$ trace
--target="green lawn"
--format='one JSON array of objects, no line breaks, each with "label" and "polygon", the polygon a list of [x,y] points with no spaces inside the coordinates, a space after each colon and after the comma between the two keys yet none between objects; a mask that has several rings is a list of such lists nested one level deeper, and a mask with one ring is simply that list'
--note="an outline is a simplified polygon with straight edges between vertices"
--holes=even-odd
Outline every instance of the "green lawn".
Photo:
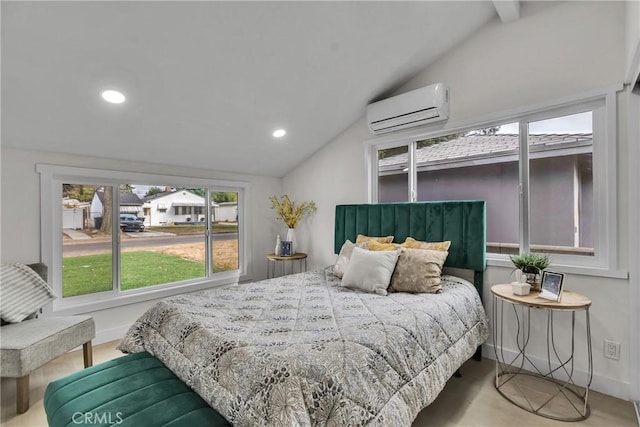
[{"label": "green lawn", "polygon": [[[143,251],[123,252],[121,256],[121,290],[128,290],[160,284],[181,281],[204,276],[205,272],[204,264],[183,259],[177,256],[154,252]],[[108,254],[73,257],[63,258],[63,297],[67,297],[111,290],[112,286],[112,256]]]}]

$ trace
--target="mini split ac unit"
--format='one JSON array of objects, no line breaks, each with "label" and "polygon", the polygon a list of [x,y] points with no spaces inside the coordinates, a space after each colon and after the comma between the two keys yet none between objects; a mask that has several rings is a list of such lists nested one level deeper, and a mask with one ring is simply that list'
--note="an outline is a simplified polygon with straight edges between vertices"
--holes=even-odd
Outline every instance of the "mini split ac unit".
[{"label": "mini split ac unit", "polygon": [[418,89],[393,97],[369,104],[367,108],[367,122],[369,128],[375,135],[447,120],[449,115],[449,90],[442,82]]}]

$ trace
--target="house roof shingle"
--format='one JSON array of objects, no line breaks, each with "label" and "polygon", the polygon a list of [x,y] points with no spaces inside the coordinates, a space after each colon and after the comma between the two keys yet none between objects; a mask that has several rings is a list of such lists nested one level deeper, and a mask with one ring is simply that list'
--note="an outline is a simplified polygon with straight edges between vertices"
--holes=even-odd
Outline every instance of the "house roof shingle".
[{"label": "house roof shingle", "polygon": [[[142,206],[143,202],[136,193],[127,193],[119,192],[119,200],[120,206]],[[96,193],[100,201],[100,202],[104,203],[104,191],[96,190]]]},{"label": "house roof shingle", "polygon": [[[467,135],[447,141],[416,149],[416,163],[420,170],[439,169],[446,167],[457,167],[480,163],[484,164],[499,163],[507,161],[516,161],[519,153],[519,138],[517,134],[498,134],[494,135]],[[530,152],[535,159],[537,153],[547,152],[553,150],[564,150],[566,154],[592,151],[592,133],[576,133],[574,134],[534,134],[529,136],[530,146]],[[408,153],[402,153],[378,160],[380,172],[396,172],[406,167],[408,162]]]}]

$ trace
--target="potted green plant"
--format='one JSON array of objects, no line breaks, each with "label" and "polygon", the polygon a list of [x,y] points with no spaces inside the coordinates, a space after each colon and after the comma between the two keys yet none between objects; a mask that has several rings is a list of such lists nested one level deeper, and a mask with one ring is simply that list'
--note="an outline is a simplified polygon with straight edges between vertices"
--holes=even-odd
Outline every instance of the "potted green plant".
[{"label": "potted green plant", "polygon": [[537,253],[524,253],[517,255],[511,255],[510,258],[514,266],[525,274],[527,279],[527,283],[531,284],[533,291],[540,290],[541,276],[542,271],[549,265],[549,257],[547,254]]}]

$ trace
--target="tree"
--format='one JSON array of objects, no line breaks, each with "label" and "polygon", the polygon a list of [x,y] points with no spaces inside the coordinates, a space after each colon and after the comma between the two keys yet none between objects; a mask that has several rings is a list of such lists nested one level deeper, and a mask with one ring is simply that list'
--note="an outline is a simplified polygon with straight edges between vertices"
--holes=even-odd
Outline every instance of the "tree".
[{"label": "tree", "polygon": [[185,189],[204,198],[205,196],[206,190],[202,188],[187,188]]},{"label": "tree", "polygon": [[481,136],[493,135],[497,134],[500,128],[500,126],[492,126],[494,127],[483,128],[468,132],[466,135],[483,135]]},{"label": "tree", "polygon": [[100,231],[110,234],[112,229],[112,216],[113,194],[113,186],[104,186],[103,189],[103,201],[102,199],[103,206],[102,225],[101,223]]},{"label": "tree", "polygon": [[417,142],[417,149],[422,148],[430,146],[439,144],[439,143],[448,141],[459,138],[467,134],[461,133],[452,134],[423,140]]},{"label": "tree", "polygon": [[92,199],[97,187],[96,186],[75,184],[63,184],[63,197],[67,197],[71,199],[75,199],[81,202],[90,202]]},{"label": "tree", "polygon": [[228,202],[237,202],[237,193],[235,192],[213,192],[211,195],[213,201],[217,203]]},{"label": "tree", "polygon": [[165,192],[166,191],[162,188],[158,187],[153,187],[149,188],[144,197],[153,196],[153,195]]}]

